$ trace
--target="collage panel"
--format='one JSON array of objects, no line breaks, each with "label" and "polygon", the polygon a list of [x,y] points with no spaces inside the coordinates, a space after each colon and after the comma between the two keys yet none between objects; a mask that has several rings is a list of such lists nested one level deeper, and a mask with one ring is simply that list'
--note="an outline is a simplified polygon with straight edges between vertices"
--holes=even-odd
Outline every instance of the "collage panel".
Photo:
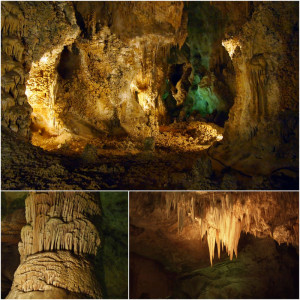
[{"label": "collage panel", "polygon": [[130,260],[129,264],[130,290],[130,299],[140,299],[144,298],[157,299],[169,298],[174,299],[216,299],[229,298],[234,299],[299,298],[299,192],[130,192],[129,210],[130,220]]},{"label": "collage panel", "polygon": [[299,1],[1,1],[1,298],[31,299],[142,299],[299,298]]},{"label": "collage panel", "polygon": [[1,197],[1,298],[14,299],[63,299],[67,298],[82,299],[97,299],[101,298],[114,299],[128,299],[128,192],[2,192]]},{"label": "collage panel", "polygon": [[215,1],[32,1],[1,1],[2,114],[1,118],[2,130],[2,189],[9,190],[230,190],[297,190],[299,186],[299,87],[298,83],[299,63],[299,3],[295,1]]}]

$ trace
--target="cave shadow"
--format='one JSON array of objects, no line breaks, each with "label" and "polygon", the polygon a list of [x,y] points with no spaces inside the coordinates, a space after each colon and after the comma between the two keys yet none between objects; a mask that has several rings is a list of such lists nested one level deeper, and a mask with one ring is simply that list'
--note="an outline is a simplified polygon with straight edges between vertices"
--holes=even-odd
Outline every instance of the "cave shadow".
[{"label": "cave shadow", "polygon": [[[102,218],[99,218],[99,216],[93,216],[93,218],[92,222],[95,226],[99,232],[101,241],[101,245],[98,249],[97,253],[94,260],[95,264],[95,271],[96,277],[100,285],[101,290],[102,292],[102,296],[104,299],[108,298],[107,292],[107,288],[105,278],[104,258],[105,236],[103,230],[103,223]],[[97,192],[99,193],[95,193],[95,198],[99,207],[102,213],[101,193]]]}]

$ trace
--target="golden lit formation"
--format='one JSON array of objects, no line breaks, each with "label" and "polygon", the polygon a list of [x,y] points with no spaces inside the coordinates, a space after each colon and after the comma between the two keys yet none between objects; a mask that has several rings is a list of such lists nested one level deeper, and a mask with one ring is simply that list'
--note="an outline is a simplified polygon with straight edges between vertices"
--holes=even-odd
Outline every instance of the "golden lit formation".
[{"label": "golden lit formation", "polygon": [[[284,242],[298,245],[298,238],[299,234],[298,225],[294,225],[289,232],[277,225],[274,229],[263,217],[265,214],[272,219],[280,212],[273,207],[279,203],[284,203],[287,213],[291,213],[295,204],[295,199],[294,195],[281,193],[277,195],[270,193],[229,193],[199,192],[199,195],[196,194],[196,201],[191,195],[182,196],[171,193],[166,195],[166,201],[167,217],[172,209],[176,210],[178,215],[178,227],[181,232],[185,216],[188,215],[199,229],[201,238],[207,237],[211,265],[212,265],[215,253],[215,248],[217,245],[218,258],[220,259],[221,249],[225,248],[231,260],[233,259],[233,255],[238,256],[238,245],[240,237],[242,231],[253,234],[256,237],[258,232],[263,232],[275,239],[279,243],[283,242],[282,237],[284,236]],[[278,234],[282,229],[284,233]],[[197,213],[194,212],[197,208]]]}]

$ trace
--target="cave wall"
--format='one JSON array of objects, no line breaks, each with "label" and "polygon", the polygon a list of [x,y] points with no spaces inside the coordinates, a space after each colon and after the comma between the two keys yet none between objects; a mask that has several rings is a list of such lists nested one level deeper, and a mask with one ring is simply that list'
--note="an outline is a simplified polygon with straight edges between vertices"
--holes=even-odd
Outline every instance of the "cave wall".
[{"label": "cave wall", "polygon": [[[2,43],[6,46],[1,49],[7,57],[3,55],[6,74],[2,86],[6,101],[2,104],[2,113],[3,125],[17,132],[19,127],[14,124],[17,119],[22,120],[23,136],[29,137],[30,115],[33,122],[33,129],[42,129],[51,134],[59,134],[63,129],[79,134],[94,134],[93,128],[113,134],[117,132],[125,132],[137,137],[139,134],[150,136],[157,128],[156,116],[162,105],[159,93],[162,79],[166,71],[164,63],[169,48],[175,44],[183,45],[186,35],[186,19],[183,13],[183,3],[159,3],[149,2],[145,4],[127,2],[114,4],[103,2],[91,3],[79,2],[74,4],[65,2],[44,3],[20,2],[2,2]],[[15,67],[8,61],[17,61],[22,74],[19,89],[23,88],[17,108],[11,97],[17,98],[14,73],[9,73]],[[27,114],[19,107],[22,103],[27,107]],[[10,46],[13,39],[18,47]],[[138,123],[132,127],[132,120]],[[24,84],[27,80],[27,90]],[[124,30],[124,23],[128,29]]]},{"label": "cave wall", "polygon": [[97,278],[101,279],[103,295],[103,298],[118,299],[126,299],[128,296],[128,220],[128,192],[104,192],[100,194],[102,214],[100,231],[102,239],[102,246],[96,257],[96,268]]},{"label": "cave wall", "polygon": [[7,127],[25,137],[30,137],[31,114],[35,104],[39,107],[42,106],[43,114],[35,117],[42,119],[50,114],[50,108],[43,102],[51,102],[51,95],[49,95],[48,86],[52,84],[52,78],[41,73],[35,84],[34,92],[37,93],[36,103],[29,104],[26,92],[26,82],[29,77],[29,73],[32,68],[39,64],[43,56],[45,61],[49,57],[53,59],[62,49],[64,45],[69,43],[75,38],[78,33],[78,28],[72,8],[71,4],[66,2],[43,2],[39,3],[31,2],[9,2],[3,1],[1,4],[1,37],[2,49],[1,47],[2,81],[1,89],[2,95],[2,125]]},{"label": "cave wall", "polygon": [[25,86],[25,75],[26,73],[23,66],[24,62],[24,52],[25,48],[22,39],[24,29],[23,28],[24,15],[17,4],[14,2],[1,2],[1,18],[2,22],[1,27],[1,67],[1,111],[2,113],[1,124],[24,136],[29,136],[30,115],[32,111],[25,94],[26,87]]},{"label": "cave wall", "polygon": [[291,145],[297,148],[298,124],[297,120],[298,104],[298,28],[297,3],[250,2],[232,3],[211,3],[153,2],[131,2],[112,3],[102,2],[45,2],[41,3],[27,2],[2,2],[2,124],[29,138],[31,118],[38,127],[44,128],[54,135],[64,130],[79,134],[93,135],[99,130],[113,135],[128,134],[135,136],[153,136],[158,129],[158,123],[169,121],[176,116],[183,120],[195,112],[203,116],[213,114],[216,109],[218,115],[211,116],[211,120],[224,124],[230,108],[229,119],[225,127],[225,143],[223,152],[236,143],[256,144],[253,148],[259,153],[274,153],[279,157],[296,161],[296,151],[291,150]]},{"label": "cave wall", "polygon": [[26,225],[25,210],[25,199],[29,193],[25,192],[12,192],[8,193],[2,192],[1,195],[1,298],[4,299],[9,292],[12,284],[15,272],[20,263],[20,255],[18,251],[18,244],[20,241],[20,234],[22,227]]},{"label": "cave wall", "polygon": [[[256,155],[258,159],[267,155],[277,156],[275,161],[270,162],[274,171],[274,163],[278,167],[280,159],[286,159],[285,166],[292,168],[298,166],[298,111],[299,107],[298,94],[298,67],[299,63],[298,52],[298,3],[288,2],[262,2],[244,3],[238,5],[228,2],[212,4],[226,14],[228,19],[224,31],[223,45],[230,54],[236,75],[236,95],[234,99],[234,104],[229,113],[229,119],[225,126],[224,142],[225,146],[218,151],[238,153],[243,142],[245,148],[249,146]],[[232,164],[242,158],[219,154],[224,163]],[[270,172],[270,168],[266,167],[267,171],[262,168],[259,172]],[[239,164],[238,168],[244,168]]]}]

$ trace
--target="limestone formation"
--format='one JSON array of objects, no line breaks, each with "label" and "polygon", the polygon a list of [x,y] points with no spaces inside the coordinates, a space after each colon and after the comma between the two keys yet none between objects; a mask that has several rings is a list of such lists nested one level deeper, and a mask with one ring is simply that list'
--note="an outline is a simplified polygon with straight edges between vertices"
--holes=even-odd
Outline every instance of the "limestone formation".
[{"label": "limestone formation", "polygon": [[74,256],[70,251],[58,251],[56,252],[45,252],[39,253],[29,256],[26,260],[22,262],[15,273],[15,277],[12,289],[7,298],[10,299],[23,299],[42,291],[46,292],[50,297],[52,291],[56,291],[58,287],[60,290],[61,288],[59,298],[64,298],[65,292],[63,291],[67,291],[72,295],[82,296],[94,298],[101,298],[101,293],[98,287],[98,283],[94,277],[92,264],[88,260]]},{"label": "limestone formation", "polygon": [[[31,90],[25,90],[28,85],[28,68],[34,73],[36,62],[46,55],[45,49],[52,53],[58,55],[57,48],[62,42],[51,36],[51,31],[41,31],[39,27],[42,23],[46,28],[48,23],[52,31],[61,31],[62,40],[67,44],[71,42],[78,32],[74,15],[69,15],[66,23],[64,12],[70,4],[64,3],[59,3],[55,5],[44,3],[41,5],[32,4],[28,2],[1,2],[2,21],[1,30],[2,34],[1,38],[2,46],[1,50],[2,80],[1,98],[6,100],[2,104],[2,124],[23,136],[30,137],[31,133],[29,127],[31,123],[31,114],[35,107],[35,103],[27,100],[26,93],[29,97]],[[45,79],[40,81],[38,85],[44,87]],[[53,17],[58,18],[53,23]],[[43,94],[48,100],[49,96]],[[38,114],[40,118],[44,114]],[[48,83],[51,87],[52,81]]]},{"label": "limestone formation", "polygon": [[297,297],[299,288],[298,280],[299,262],[299,192],[182,192],[134,192],[130,194],[130,283],[130,298],[159,298],[182,299],[191,298],[196,299],[213,298],[290,298]]},{"label": "limestone formation", "polygon": [[101,297],[101,292],[93,270],[93,265],[89,258],[89,254],[95,256],[100,245],[100,239],[99,234],[95,226],[92,222],[93,218],[100,215],[100,210],[95,199],[93,194],[75,192],[71,193],[58,193],[54,192],[44,193],[31,193],[26,199],[26,218],[27,224],[21,229],[21,242],[19,242],[19,250],[21,258],[21,263],[14,275],[14,279],[11,291],[7,298],[19,298],[38,297],[37,293],[43,291],[47,292],[49,297],[53,296],[57,293],[62,295],[69,293],[75,297],[86,297],[97,298]]},{"label": "limestone formation", "polygon": [[[286,150],[287,139],[292,143],[299,143],[294,134],[298,131],[296,123],[291,124],[286,120],[297,114],[299,104],[298,97],[295,92],[298,88],[297,84],[292,88],[294,80],[298,80],[298,73],[294,67],[299,63],[289,45],[298,43],[294,25],[297,18],[293,13],[294,5],[286,6],[282,3],[255,3],[249,9],[249,3],[245,2],[239,7],[225,2],[214,4],[224,13],[229,10],[233,12],[229,16],[230,20],[225,28],[225,35],[222,43],[231,57],[236,75],[236,95],[234,99],[234,104],[229,113],[229,119],[225,126],[224,145],[213,151],[216,158],[222,159],[225,164],[248,173],[270,173],[276,169],[282,167],[292,169],[298,165],[297,154]],[[250,148],[252,153],[245,159],[241,158],[239,152],[249,152]],[[281,133],[286,127],[286,136],[284,139]],[[265,166],[254,168],[260,164]],[[287,81],[288,76],[293,79]],[[284,163],[284,157],[287,159]]]},{"label": "limestone formation", "polygon": [[297,194],[289,193],[270,193],[266,192],[254,193],[212,193],[201,192],[184,194],[176,193],[166,193],[166,214],[169,215],[172,208],[178,213],[178,230],[182,231],[185,217],[189,216],[199,229],[200,237],[208,236],[207,237],[211,265],[212,264],[215,252],[215,246],[217,246],[218,256],[220,258],[221,249],[225,247],[230,259],[238,255],[238,244],[241,232],[251,233],[255,236],[261,237],[270,236],[279,243],[286,243],[298,246],[299,242],[299,234],[298,203]]},{"label": "limestone formation", "polygon": [[[120,159],[126,171],[134,155],[137,166],[141,159],[146,166],[147,161],[136,156],[144,154],[144,140],[156,139],[152,157],[160,160],[161,154],[168,158],[171,152],[178,163],[192,154],[195,163],[205,155],[212,161],[213,171],[209,179],[192,175],[194,167],[182,161],[181,172],[182,189],[219,189],[224,186],[252,189],[293,189],[298,187],[298,134],[299,130],[298,103],[298,2],[245,2],[241,3],[221,2],[163,2],[147,1],[143,3],[129,1],[112,3],[103,1],[67,2],[4,2],[2,6],[1,95],[2,127],[9,130],[5,132],[14,137],[26,137],[28,142],[56,155],[63,155],[63,162],[59,162],[58,174],[63,173],[63,183],[55,188],[69,188],[65,159],[77,159],[72,168],[81,165],[85,147],[89,144],[95,147],[94,156],[89,166],[99,163],[94,173],[100,176],[103,160],[110,156],[112,165],[115,159]],[[79,184],[80,189],[98,185],[106,187],[107,183],[93,181],[93,176],[84,174],[88,184]],[[30,177],[30,160],[24,159],[18,166]],[[7,189],[15,188],[14,178],[5,175],[3,185]],[[155,188],[178,186],[177,181],[156,183]],[[123,181],[121,185],[130,189],[139,187]],[[13,168],[7,159],[3,159],[6,169]],[[110,185],[119,187],[120,183],[115,179]],[[151,178],[152,169],[148,168],[147,178]],[[49,186],[51,179],[43,178]],[[16,175],[23,178],[23,171]],[[119,173],[117,177],[128,178]]]}]

